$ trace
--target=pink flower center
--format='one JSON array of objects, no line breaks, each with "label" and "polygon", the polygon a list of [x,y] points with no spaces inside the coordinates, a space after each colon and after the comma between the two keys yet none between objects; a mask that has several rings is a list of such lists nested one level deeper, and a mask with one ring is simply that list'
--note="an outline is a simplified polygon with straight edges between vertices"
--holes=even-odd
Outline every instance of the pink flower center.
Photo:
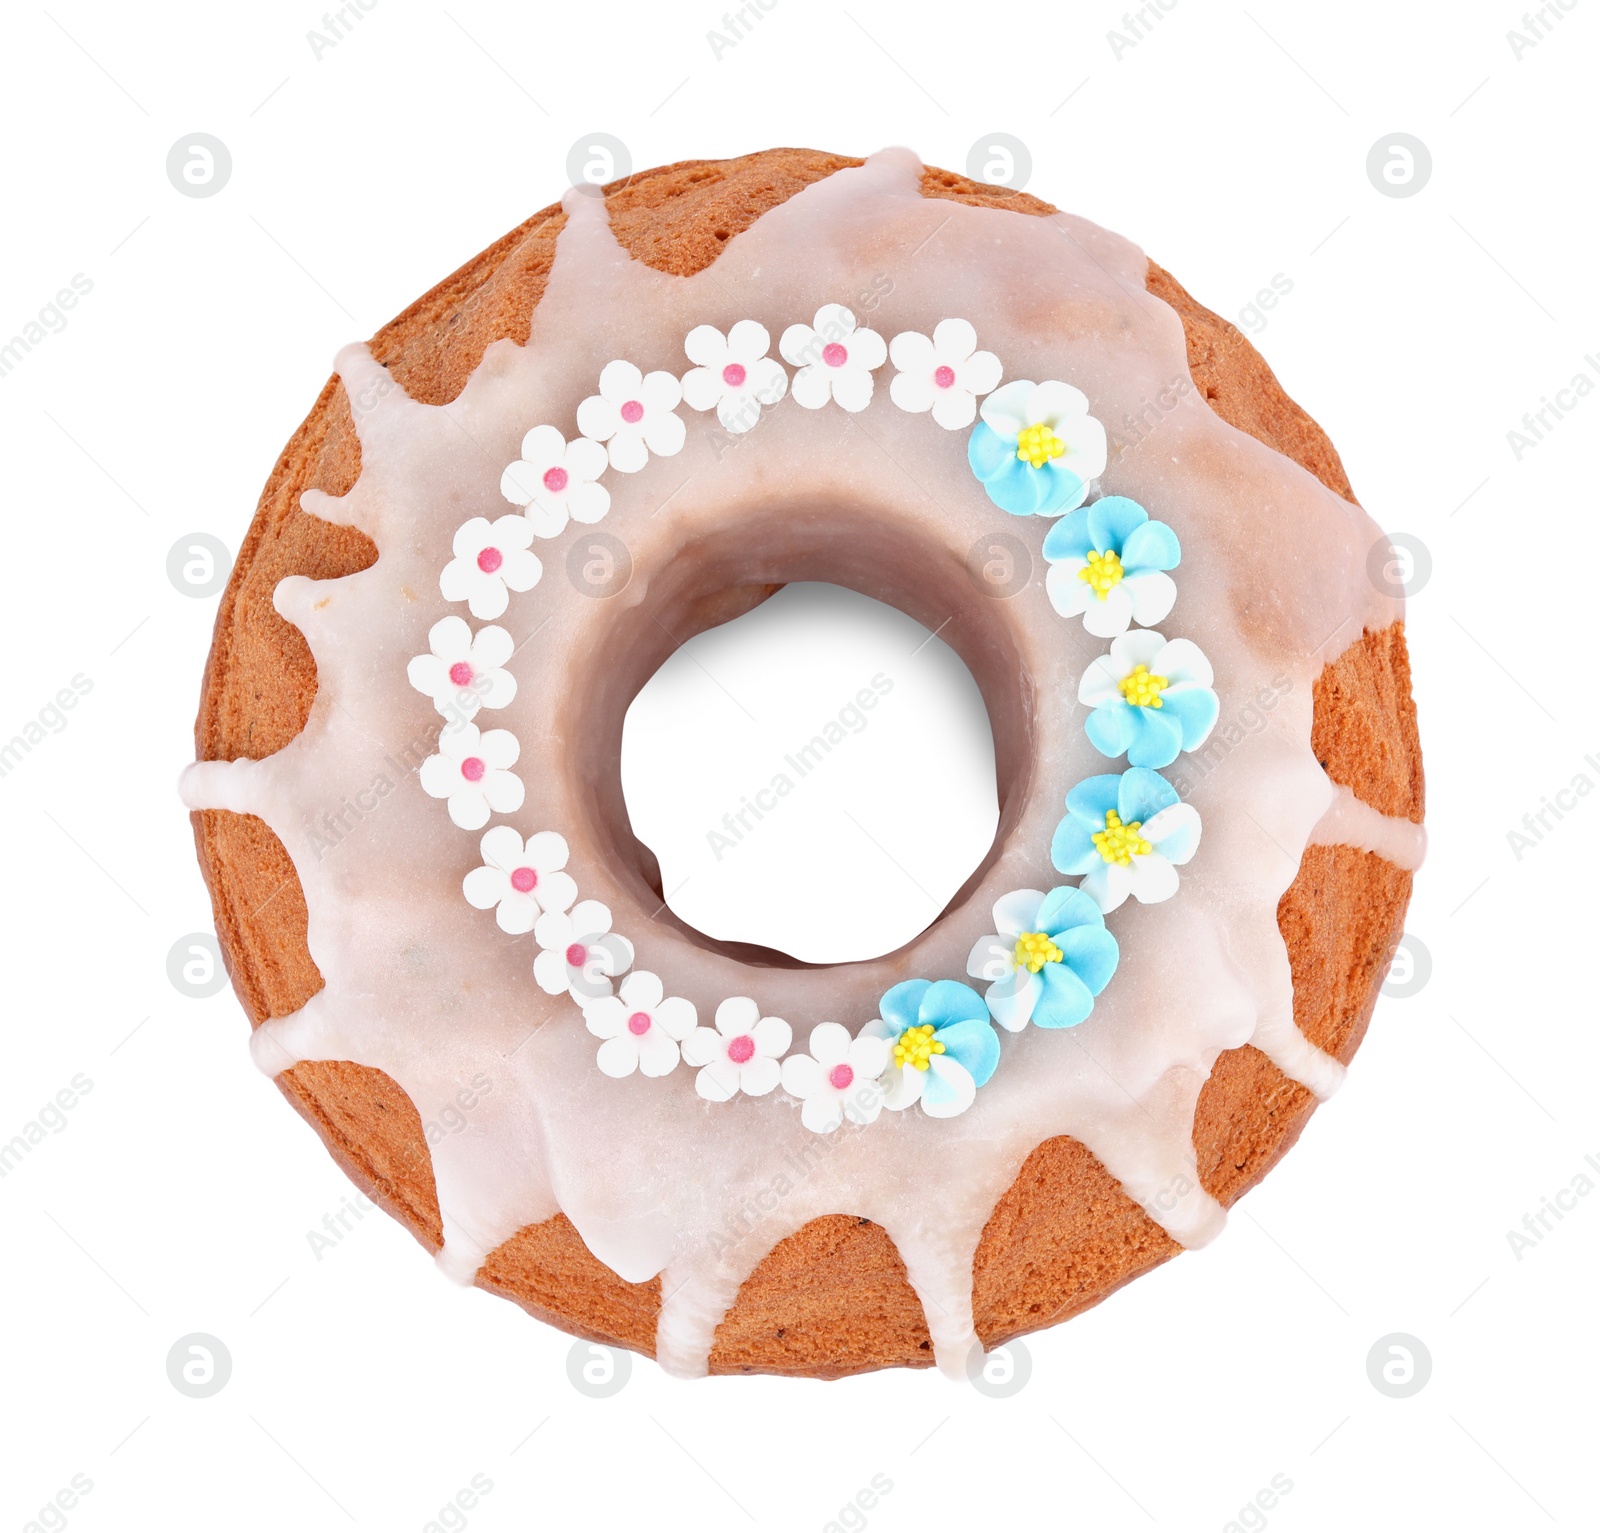
[{"label": "pink flower center", "polygon": [[479,554],[476,560],[479,570],[487,574],[492,574],[499,570],[503,562],[503,556],[500,550],[494,547],[486,547]]},{"label": "pink flower center", "polygon": [[822,360],[829,367],[836,368],[845,364],[848,359],[848,353],[845,347],[837,342],[827,343],[822,352]]},{"label": "pink flower center", "polygon": [[522,893],[530,893],[538,884],[538,875],[532,867],[519,867],[510,874],[510,883],[515,890]]},{"label": "pink flower center", "polygon": [[841,1063],[834,1066],[829,1072],[827,1077],[830,1085],[835,1089],[841,1091],[847,1089],[853,1082],[856,1073],[849,1064]]},{"label": "pink flower center", "polygon": [[744,385],[747,375],[746,368],[740,363],[730,363],[723,368],[722,375],[723,380],[728,386],[736,388]]},{"label": "pink flower center", "polygon": [[949,389],[955,383],[955,374],[953,369],[947,365],[940,365],[935,370],[933,377],[936,386],[942,389]]},{"label": "pink flower center", "polygon": [[619,411],[622,420],[629,424],[635,424],[641,420],[645,409],[639,400],[631,400],[622,404]]},{"label": "pink flower center", "polygon": [[487,769],[486,764],[482,759],[475,757],[467,757],[461,763],[461,774],[467,782],[477,783],[483,778]]},{"label": "pink flower center", "polygon": [[743,1064],[754,1056],[756,1049],[753,1039],[748,1035],[739,1035],[730,1040],[727,1047],[727,1056],[732,1063]]},{"label": "pink flower center", "polygon": [[567,486],[569,477],[565,468],[558,465],[548,469],[543,476],[543,483],[547,490],[553,493],[561,493]]},{"label": "pink flower center", "polygon": [[448,674],[452,684],[459,688],[468,686],[473,680],[474,673],[470,664],[465,661],[458,661],[450,667]]},{"label": "pink flower center", "polygon": [[634,1036],[641,1036],[648,1032],[651,1026],[651,1018],[646,1012],[634,1012],[628,1019],[627,1027]]},{"label": "pink flower center", "polygon": [[575,968],[581,968],[586,962],[588,955],[588,951],[585,945],[580,943],[573,943],[566,950],[565,957],[568,965]]}]

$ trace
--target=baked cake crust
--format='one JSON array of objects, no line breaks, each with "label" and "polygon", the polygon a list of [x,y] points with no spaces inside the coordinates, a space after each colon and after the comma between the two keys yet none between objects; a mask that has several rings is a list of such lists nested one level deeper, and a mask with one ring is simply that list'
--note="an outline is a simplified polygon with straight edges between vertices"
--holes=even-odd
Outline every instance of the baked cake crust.
[{"label": "baked cake crust", "polygon": [[[343,387],[332,378],[274,467],[221,602],[195,730],[198,759],[265,758],[303,729],[316,691],[315,663],[300,633],[273,609],[273,590],[286,575],[331,579],[369,566],[377,553],[366,536],[300,510],[306,489],[343,496],[359,475],[360,451]],[[777,1244],[752,1272],[717,1331],[709,1369],[834,1377],[885,1366],[931,1364],[929,1330],[898,1253],[881,1226],[843,1212],[814,1220]],[[1078,1141],[1061,1136],[1038,1145],[992,1213],[974,1260],[973,1315],[987,1346],[1072,1316],[1181,1250]],[[1348,1063],[1363,1035],[1409,902],[1412,874],[1353,847],[1311,845],[1277,911],[1293,974],[1295,1022],[1312,1043]],[[496,242],[378,331],[370,350],[414,398],[436,405],[456,397],[492,340],[525,341],[566,216],[552,204]],[[323,984],[307,948],[305,899],[285,847],[258,817],[207,809],[191,815],[224,959],[253,1025],[298,1010]],[[679,162],[604,189],[615,238],[639,261],[684,276],[715,262],[726,240],[809,183],[861,160],[782,148],[724,161]],[[1382,813],[1422,822],[1423,778],[1405,642],[1399,623],[1362,636],[1325,668],[1314,688],[1313,749],[1330,778]],[[346,1062],[299,1063],[276,1080],[356,1184],[437,1252],[442,1231],[424,1125],[408,1096],[383,1072]],[[627,1284],[591,1255],[564,1214],[525,1228],[489,1255],[476,1282],[567,1332],[652,1353],[660,1283]],[[1337,494],[1355,500],[1337,454],[1324,433],[1285,393],[1252,344],[1151,262],[1146,287],[1183,320],[1191,378],[1218,416],[1302,465]],[[1198,1100],[1193,1136],[1202,1186],[1226,1207],[1253,1186],[1296,1140],[1316,1100],[1248,1045],[1222,1053]],[[923,195],[1046,215],[1050,205],[929,167],[922,178]]]}]

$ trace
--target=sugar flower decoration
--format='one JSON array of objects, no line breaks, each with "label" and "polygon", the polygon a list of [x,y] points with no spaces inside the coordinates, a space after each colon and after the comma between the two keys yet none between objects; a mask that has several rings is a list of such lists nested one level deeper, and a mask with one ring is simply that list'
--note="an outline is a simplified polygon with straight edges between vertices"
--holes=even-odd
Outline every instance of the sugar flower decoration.
[{"label": "sugar flower decoration", "polygon": [[781,1062],[781,1081],[786,1092],[802,1101],[802,1124],[814,1133],[830,1133],[847,1118],[857,1126],[875,1121],[884,1106],[884,1092],[879,1080],[889,1059],[889,1046],[885,1038],[864,1033],[854,1038],[840,1023],[826,1022],[813,1029],[808,1040],[809,1054],[791,1054]]},{"label": "sugar flower decoration", "polygon": [[440,736],[438,753],[425,759],[418,774],[422,787],[429,795],[446,800],[450,819],[461,829],[476,830],[486,825],[492,813],[509,814],[522,807],[525,789],[521,779],[509,770],[521,752],[514,734],[501,728],[481,732],[476,724],[467,723],[446,731]]},{"label": "sugar flower decoration", "polygon": [[1093,710],[1085,725],[1090,740],[1101,753],[1112,758],[1126,753],[1131,766],[1158,768],[1171,764],[1181,751],[1193,751],[1203,744],[1218,720],[1219,706],[1211,665],[1199,648],[1187,639],[1166,640],[1159,632],[1136,628],[1112,640],[1109,653],[1093,661],[1080,680],[1079,701]]},{"label": "sugar flower decoration", "polygon": [[1134,767],[1121,773],[1095,776],[1078,783],[1066,796],[1067,816],[1061,820],[1052,839],[1051,858],[1058,871],[1069,876],[1082,875],[1081,891],[1106,913],[1118,908],[1130,895],[1143,904],[1165,901],[1178,891],[1178,868],[1191,860],[1201,837],[1201,817],[1192,805],[1182,802],[1173,786],[1155,771]]},{"label": "sugar flower decoration", "polygon": [[1180,561],[1179,540],[1168,525],[1150,519],[1147,511],[1131,499],[1114,495],[1097,500],[1062,517],[1045,536],[1042,552],[1050,566],[1045,585],[1052,605],[1064,618],[1082,615],[1085,629],[1097,637],[1112,638],[1126,631],[1131,621],[1150,627],[1165,619],[1175,603],[1176,584],[1168,572]]},{"label": "sugar flower decoration", "polygon": [[997,389],[985,399],[968,444],[968,462],[994,503],[1012,514],[1056,515],[1082,505],[1093,480],[1106,468],[1107,435],[1100,422],[1089,414],[1086,395],[1060,380],[1037,383],[1020,379]]},{"label": "sugar flower decoration", "polygon": [[953,1117],[970,1107],[977,1089],[991,1078],[1000,1058],[1000,1045],[983,998],[963,982],[915,979],[894,985],[880,1000],[880,1017],[863,1028],[862,1036],[881,1039],[890,1051],[883,1084],[886,1108],[901,1111],[920,1101],[924,1112],[935,1118]]},{"label": "sugar flower decoration", "polygon": [[805,408],[819,409],[832,399],[848,412],[864,411],[873,395],[872,371],[884,364],[888,350],[880,334],[870,329],[858,328],[854,314],[840,304],[826,304],[815,313],[813,325],[789,325],[780,339],[781,356],[798,368],[792,387],[793,398]]},{"label": "sugar flower decoration", "polygon": [[1063,886],[1046,893],[1026,888],[1001,897],[992,908],[997,933],[980,938],[969,955],[968,974],[989,982],[985,997],[989,1012],[1002,1027],[1018,1032],[1031,1023],[1046,1028],[1074,1027],[1085,1020],[1115,971],[1120,957],[1117,941],[1105,927],[1101,906],[1080,889]]},{"label": "sugar flower decoration", "polygon": [[607,445],[610,466],[620,472],[633,473],[644,467],[650,455],[673,456],[683,448],[687,431],[681,418],[673,412],[682,398],[681,384],[670,372],[654,371],[646,376],[631,362],[616,360],[603,367],[599,380],[599,393],[580,402],[575,416],[581,433]]},{"label": "sugar flower decoration", "polygon": [[647,971],[635,971],[622,980],[617,992],[583,1004],[587,1030],[603,1040],[595,1060],[603,1074],[621,1079],[638,1071],[646,1077],[660,1077],[672,1072],[680,1060],[680,1042],[694,1032],[697,1016],[694,1004],[680,997],[665,997],[660,977]]},{"label": "sugar flower decoration", "polygon": [[716,410],[719,422],[728,431],[740,434],[751,429],[759,418],[761,407],[779,402],[788,390],[788,375],[778,362],[767,355],[771,339],[765,327],[750,319],[737,320],[726,336],[712,325],[699,325],[689,332],[685,342],[686,356],[698,365],[682,376],[683,401],[696,411]]},{"label": "sugar flower decoration", "polygon": [[442,569],[439,589],[447,601],[466,601],[474,618],[493,619],[503,615],[509,603],[509,592],[524,592],[536,585],[542,574],[542,562],[528,549],[534,532],[522,516],[506,515],[492,522],[477,516],[460,525],[453,539],[454,558]]},{"label": "sugar flower decoration", "polygon": [[486,831],[479,846],[484,864],[466,874],[462,885],[466,900],[479,910],[495,909],[498,928],[514,936],[531,932],[544,911],[566,911],[578,897],[575,881],[564,870],[570,853],[565,838],[554,832],[539,832],[525,839],[509,825],[497,825]]},{"label": "sugar flower decoration", "polygon": [[935,327],[932,338],[910,330],[896,335],[890,343],[889,356],[898,371],[891,383],[891,399],[901,409],[912,413],[931,412],[933,420],[944,429],[955,430],[970,426],[977,415],[977,397],[996,389],[1002,374],[1001,363],[995,353],[977,350],[976,329],[965,319],[944,319]]},{"label": "sugar flower decoration", "polygon": [[684,1039],[682,1047],[684,1063],[700,1067],[695,1083],[698,1095],[713,1102],[725,1102],[741,1092],[751,1096],[767,1095],[779,1084],[781,1073],[780,1060],[791,1043],[791,1027],[783,1018],[762,1017],[755,1001],[744,996],[725,999],[717,1009],[714,1028],[698,1027]]},{"label": "sugar flower decoration", "polygon": [[525,508],[525,514],[537,537],[556,538],[571,520],[591,524],[602,520],[610,507],[610,493],[604,486],[595,482],[607,467],[608,452],[600,442],[582,434],[569,443],[553,425],[534,426],[523,438],[520,460],[507,466],[501,478],[501,492],[507,500]]},{"label": "sugar flower decoration", "polygon": [[612,914],[607,906],[596,900],[581,900],[568,911],[548,910],[535,922],[534,935],[542,950],[534,960],[534,975],[541,988],[551,994],[571,993],[584,1005],[612,993],[612,979],[631,968],[635,952],[630,940],[611,930]]},{"label": "sugar flower decoration", "polygon": [[485,626],[475,634],[463,618],[451,614],[432,626],[428,634],[430,653],[412,658],[406,671],[412,687],[430,697],[441,715],[463,721],[471,719],[480,708],[502,709],[516,696],[516,679],[503,668],[513,653],[514,643],[509,632],[497,626]]}]

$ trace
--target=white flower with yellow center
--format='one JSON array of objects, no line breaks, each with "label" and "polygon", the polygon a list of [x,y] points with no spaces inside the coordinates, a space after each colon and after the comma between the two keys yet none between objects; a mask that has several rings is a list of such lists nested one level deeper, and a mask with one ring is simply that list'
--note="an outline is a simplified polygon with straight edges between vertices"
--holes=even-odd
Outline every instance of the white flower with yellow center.
[{"label": "white flower with yellow center", "polygon": [[1118,774],[1104,774],[1080,781],[1066,796],[1067,815],[1058,825],[1051,846],[1052,863],[1065,876],[1081,876],[1080,890],[1107,913],[1119,907],[1130,895],[1142,904],[1165,901],[1178,891],[1178,868],[1192,859],[1200,843],[1201,819],[1193,806],[1181,801],[1175,788],[1156,771],[1135,767]]},{"label": "white flower with yellow center", "polygon": [[1030,1024],[1046,1027],[1070,1027],[1085,1020],[1117,967],[1120,951],[1093,899],[1079,890],[1064,886],[1047,893],[1027,888],[999,898],[992,910],[996,931],[979,939],[969,954],[968,975],[989,982],[984,1000],[996,1022],[1014,1032]]},{"label": "white flower with yellow center", "polygon": [[1094,480],[1106,469],[1108,439],[1101,423],[1088,413],[1088,400],[1080,390],[1057,379],[1040,383],[1020,379],[997,389],[985,399],[968,445],[968,463],[996,505],[1013,514],[1057,515],[1082,505]]},{"label": "white flower with yellow center", "polygon": [[1180,563],[1179,541],[1169,526],[1151,519],[1142,506],[1124,496],[1103,497],[1062,517],[1048,532],[1041,551],[1050,566],[1045,585],[1054,610],[1066,617],[1081,616],[1086,630],[1097,637],[1112,638],[1125,632],[1132,621],[1148,627],[1165,620],[1174,605],[1178,588],[1168,572]]},{"label": "white flower with yellow center", "polygon": [[1000,1045],[983,998],[960,981],[930,981],[919,979],[899,982],[880,998],[880,1016],[864,1028],[861,1036],[881,1039],[891,1051],[882,1080],[886,1107],[896,1112],[919,1104],[926,1115],[941,1118],[957,1116],[972,1106],[978,1090],[990,1080],[1000,1059]]},{"label": "white flower with yellow center", "polygon": [[1186,639],[1167,640],[1159,632],[1136,628],[1112,640],[1108,652],[1091,663],[1081,678],[1078,701],[1093,710],[1084,726],[1091,741],[1102,754],[1113,758],[1126,753],[1130,766],[1159,769],[1172,763],[1182,751],[1195,751],[1209,737],[1220,711],[1211,664],[1198,646]]}]

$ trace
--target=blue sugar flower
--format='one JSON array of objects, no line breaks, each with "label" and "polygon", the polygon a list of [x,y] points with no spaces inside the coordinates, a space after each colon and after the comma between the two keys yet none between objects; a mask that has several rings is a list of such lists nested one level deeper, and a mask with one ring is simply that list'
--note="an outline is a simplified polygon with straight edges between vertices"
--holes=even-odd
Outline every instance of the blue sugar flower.
[{"label": "blue sugar flower", "polygon": [[1076,888],[1060,886],[1047,894],[1026,888],[1001,897],[992,908],[997,932],[979,939],[969,955],[968,974],[991,982],[985,996],[989,1011],[1001,1026],[1016,1032],[1031,1023],[1046,1028],[1072,1027],[1085,1020],[1114,973],[1119,960],[1119,948],[1094,900]]},{"label": "blue sugar flower", "polygon": [[1100,422],[1089,414],[1087,397],[1078,389],[1057,380],[1038,384],[1021,379],[989,393],[980,409],[981,419],[969,437],[969,464],[995,505],[1012,514],[1056,515],[1082,505],[1092,481],[1105,470],[1107,451],[1106,433]]},{"label": "blue sugar flower", "polygon": [[1064,617],[1082,615],[1086,631],[1100,638],[1117,637],[1133,622],[1149,627],[1159,623],[1172,611],[1177,587],[1169,573],[1180,561],[1179,541],[1169,526],[1150,519],[1144,508],[1125,496],[1104,497],[1065,516],[1052,527],[1044,540],[1043,555],[1050,565],[1045,586],[1053,607]]},{"label": "blue sugar flower", "polygon": [[1134,767],[1120,773],[1087,778],[1070,790],[1065,801],[1068,813],[1059,823],[1052,841],[1051,858],[1056,869],[1067,876],[1082,876],[1080,891],[1106,913],[1118,908],[1130,894],[1141,903],[1155,903],[1171,897],[1178,889],[1177,867],[1190,861],[1198,846],[1201,832],[1200,816],[1161,775],[1149,769]]},{"label": "blue sugar flower", "polygon": [[954,1117],[971,1105],[977,1089],[991,1079],[1000,1058],[1000,1045],[983,999],[970,987],[958,981],[917,980],[904,981],[886,992],[880,1002],[881,1017],[863,1027],[860,1036],[885,1038],[890,1048],[889,1066],[882,1080],[886,1107],[900,1111],[920,1101],[924,1112],[936,1118]]},{"label": "blue sugar flower", "polygon": [[1186,639],[1168,641],[1158,632],[1138,628],[1111,640],[1109,652],[1088,666],[1079,684],[1079,702],[1093,709],[1085,725],[1090,741],[1107,757],[1127,756],[1130,766],[1160,768],[1171,764],[1181,751],[1196,751],[1210,735],[1219,715],[1219,700],[1212,686],[1214,678],[1210,663],[1198,647]]}]

